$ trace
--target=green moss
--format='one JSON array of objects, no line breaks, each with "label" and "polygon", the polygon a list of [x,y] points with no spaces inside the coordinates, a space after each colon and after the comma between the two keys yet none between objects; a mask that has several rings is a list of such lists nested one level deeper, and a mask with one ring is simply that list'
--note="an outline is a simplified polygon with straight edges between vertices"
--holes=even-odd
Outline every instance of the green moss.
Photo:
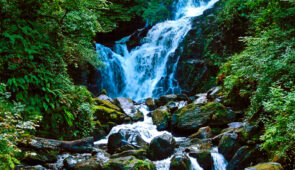
[{"label": "green moss", "polygon": [[184,107],[181,109],[175,112],[174,114],[179,115],[181,115],[185,112],[194,110],[201,105],[197,104],[198,105],[195,104],[191,104],[187,105],[186,107]]},{"label": "green moss", "polygon": [[97,98],[94,99],[94,100],[96,103],[97,104],[101,106],[107,107],[115,110],[120,111],[120,108],[117,106],[108,101]]}]

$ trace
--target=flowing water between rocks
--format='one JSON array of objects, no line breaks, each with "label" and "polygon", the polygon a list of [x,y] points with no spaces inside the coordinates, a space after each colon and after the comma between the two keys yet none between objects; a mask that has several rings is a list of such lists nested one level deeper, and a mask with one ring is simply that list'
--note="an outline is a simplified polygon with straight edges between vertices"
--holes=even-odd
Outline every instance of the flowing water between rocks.
[{"label": "flowing water between rocks", "polygon": [[[149,115],[150,111],[149,113],[147,106],[143,104],[140,105],[137,105],[138,109],[144,114],[144,121],[134,123],[130,124],[124,124],[113,127],[111,131],[106,138],[100,140],[95,142],[95,145],[99,146],[100,145],[106,145],[108,141],[108,137],[113,134],[119,132],[119,130],[131,130],[135,133],[128,138],[128,142],[133,143],[135,143],[136,137],[139,133],[141,137],[148,143],[150,143],[153,138],[166,133],[172,135],[170,132],[166,131],[158,131],[156,126],[153,124],[152,119]],[[218,149],[213,147],[211,155],[213,159],[214,163],[214,170],[226,170],[227,161],[226,161],[222,155],[218,153]],[[156,165],[157,170],[169,170],[171,160],[173,156],[173,155],[168,158],[163,160],[158,161],[154,161],[155,167]],[[191,163],[191,169],[194,170],[202,170],[196,159],[187,155],[190,159]],[[178,144],[184,141],[188,140],[188,138],[184,137],[174,137],[174,138]],[[179,152],[184,153],[184,148],[179,148],[178,150],[177,148],[175,154]],[[181,106],[179,107],[181,108],[185,106],[185,105]]]},{"label": "flowing water between rocks", "polygon": [[100,90],[106,89],[110,97],[127,97],[137,101],[151,97],[156,98],[162,95],[169,94],[181,94],[181,89],[175,77],[176,68],[179,60],[179,56],[175,56],[174,53],[184,38],[192,27],[192,18],[202,15],[205,10],[210,8],[219,0],[212,0],[206,3],[204,1],[188,0],[178,0],[174,7],[175,16],[173,20],[169,20],[157,24],[150,29],[145,37],[140,40],[140,45],[132,49],[127,49],[127,44],[130,40],[130,36],[126,37],[121,40],[116,42],[114,46],[110,48],[100,44],[96,44],[97,52],[104,63],[105,67],[103,68],[99,68],[99,76],[98,85],[100,86]]},{"label": "flowing water between rocks", "polygon": [[[104,62],[105,67],[99,69],[100,78],[99,80],[100,88],[107,90],[109,95],[114,98],[121,96],[131,98],[136,101],[152,97],[156,98],[165,94],[178,94],[182,92],[174,77],[179,58],[173,55],[178,46],[191,28],[191,18],[202,15],[205,10],[210,8],[219,0],[212,0],[206,3],[204,1],[184,0],[179,0],[175,5],[175,15],[174,19],[159,23],[152,27],[144,38],[140,41],[140,45],[132,49],[128,49],[127,44],[130,40],[130,36],[124,38],[116,43],[112,49],[100,44],[96,44],[98,54]],[[134,133],[128,139],[129,144],[135,141],[136,135],[140,135],[145,142],[150,143],[153,138],[165,133],[172,135],[169,131],[158,131],[156,126],[153,125],[152,118],[148,116],[149,112],[146,105],[141,104],[136,107],[144,114],[144,121],[130,124],[124,124],[113,127],[111,131],[106,138],[95,142],[95,145],[103,145],[107,144],[109,136],[122,130],[131,131]],[[222,155],[218,153],[217,148],[213,148],[211,155],[214,163],[215,170],[225,170],[227,163]],[[168,170],[173,155],[166,159],[154,162],[158,170]],[[189,157],[191,164],[191,169],[196,170],[202,169],[195,158]],[[180,143],[189,139],[182,137],[174,137],[176,142]],[[184,152],[183,148],[178,148],[176,152]]]}]

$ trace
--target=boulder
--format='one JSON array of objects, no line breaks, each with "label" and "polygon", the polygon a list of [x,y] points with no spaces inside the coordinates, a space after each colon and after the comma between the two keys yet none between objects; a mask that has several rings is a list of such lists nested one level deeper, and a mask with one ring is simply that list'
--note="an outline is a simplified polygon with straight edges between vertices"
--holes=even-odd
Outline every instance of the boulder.
[{"label": "boulder", "polygon": [[198,130],[199,131],[195,133],[190,136],[190,138],[195,138],[204,139],[208,139],[212,137],[213,136],[211,128],[208,126],[207,127],[203,127]]},{"label": "boulder", "polygon": [[198,94],[195,96],[196,98],[193,102],[193,104],[203,104],[208,102],[207,95],[207,93],[201,93],[203,94]]},{"label": "boulder", "polygon": [[166,105],[168,102],[172,101],[176,101],[178,97],[179,96],[172,94],[168,94],[170,95],[165,95],[160,97],[159,99],[155,100],[156,104],[158,107]]},{"label": "boulder", "polygon": [[22,160],[22,162],[23,162],[27,163],[31,165],[35,165],[49,163],[53,163],[57,161],[57,159],[56,155],[48,154],[50,153],[40,152],[32,152],[28,151],[30,152],[26,152]]},{"label": "boulder", "polygon": [[225,158],[228,162],[230,161],[236,152],[240,147],[240,145],[238,141],[238,135],[234,133],[227,133],[229,134],[224,134],[220,140],[219,143],[218,147],[219,153],[221,153]]},{"label": "boulder", "polygon": [[202,109],[200,105],[191,104],[175,112],[172,116],[171,123],[172,131],[177,134],[184,135],[191,134],[197,130],[201,127],[207,124],[211,118],[211,117],[213,113],[211,112],[202,112]]},{"label": "boulder", "polygon": [[127,98],[121,97],[119,97],[115,99],[115,103],[122,109],[124,113],[130,117],[134,121],[142,121],[144,118],[143,113],[140,112],[134,105],[132,100]]},{"label": "boulder", "polygon": [[90,159],[91,155],[89,154],[79,154],[77,155],[73,156],[75,155],[70,156],[63,160],[63,166],[64,164],[63,168],[66,169],[74,169],[74,168],[77,164],[85,161],[86,160]]},{"label": "boulder", "polygon": [[228,164],[227,166],[227,170],[238,170],[243,169],[254,163],[254,164],[258,162],[257,161],[260,155],[259,156],[258,148],[252,148],[248,146],[242,146],[235,154],[231,160]]},{"label": "boulder", "polygon": [[215,102],[210,102],[208,103],[202,107],[202,111],[212,113],[212,117],[209,123],[209,125],[214,126],[227,126],[228,123],[233,122],[234,122],[236,117],[235,113],[224,106],[223,104]]},{"label": "boulder", "polygon": [[73,169],[76,170],[99,170],[103,168],[104,162],[105,164],[108,160],[109,162],[109,155],[105,151],[98,149],[97,149],[95,154],[91,158],[80,162],[75,165]]},{"label": "boulder", "polygon": [[140,150],[130,150],[115,154],[114,153],[111,157],[112,159],[117,158],[123,157],[132,156],[136,157],[138,159],[142,159],[142,160],[146,159],[147,153],[146,155],[146,150],[142,149],[138,149]]},{"label": "boulder", "polygon": [[147,152],[148,154],[148,158],[151,160],[160,160],[164,159],[168,157],[174,152],[175,146],[176,143],[174,138],[170,135],[166,134],[163,134],[163,135],[156,137],[152,140],[150,144]]},{"label": "boulder", "polygon": [[269,162],[267,163],[261,163],[251,167],[245,168],[245,170],[283,170],[283,168],[281,164],[274,162]]},{"label": "boulder", "polygon": [[165,105],[169,110],[172,114],[173,113],[178,110],[186,106],[188,102],[186,101],[172,101],[174,102],[169,102],[169,103]]},{"label": "boulder", "polygon": [[217,98],[221,90],[222,89],[218,86],[216,87],[214,87],[210,89],[207,93],[207,97],[209,100],[213,100]]},{"label": "boulder", "polygon": [[110,101],[108,102],[114,103],[114,100],[108,96],[104,94],[102,94],[97,97],[98,98],[105,101]]},{"label": "boulder", "polygon": [[152,112],[152,116],[153,124],[155,124],[157,126],[157,130],[161,131],[164,130],[168,129],[169,125],[169,124],[171,117],[170,113],[168,111],[167,107],[160,107],[162,108],[156,109],[156,110]]},{"label": "boulder", "polygon": [[139,169],[150,170],[156,170],[155,166],[152,161],[146,160],[141,160],[134,158],[136,157],[130,156],[126,156],[128,157],[124,157],[113,159],[112,159],[105,164],[104,165],[103,169],[112,170],[135,170]]},{"label": "boulder", "polygon": [[210,150],[200,150],[198,151],[193,151],[189,153],[190,156],[196,158],[197,160],[197,161],[201,167],[205,170],[211,170],[214,164],[213,163],[213,159],[212,159]]},{"label": "boulder", "polygon": [[181,154],[177,154],[173,156],[171,160],[170,166],[170,170],[190,170],[191,168],[191,163],[189,157],[185,155]]},{"label": "boulder", "polygon": [[120,131],[109,136],[108,141],[107,148],[108,146],[108,152],[112,154],[114,153],[118,153],[122,152],[126,150],[131,150],[139,148],[143,148],[147,146],[146,142],[142,139],[139,133],[139,132],[133,130],[121,129]]},{"label": "boulder", "polygon": [[157,108],[155,101],[153,98],[149,98],[147,99],[146,99],[145,103],[151,111],[152,110],[153,110]]},{"label": "boulder", "polygon": [[108,100],[103,100],[99,98],[95,98],[94,101],[96,104],[102,106],[112,109],[119,111],[120,111],[120,108]]}]

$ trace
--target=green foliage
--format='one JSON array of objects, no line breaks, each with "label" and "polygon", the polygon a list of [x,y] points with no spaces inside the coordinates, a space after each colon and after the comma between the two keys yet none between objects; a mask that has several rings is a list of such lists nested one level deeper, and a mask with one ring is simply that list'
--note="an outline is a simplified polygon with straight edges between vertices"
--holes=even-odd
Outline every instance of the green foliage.
[{"label": "green foliage", "polygon": [[24,105],[17,103],[12,103],[8,100],[12,95],[6,91],[6,85],[1,83],[0,86],[0,169],[11,169],[15,168],[15,165],[20,163],[18,159],[22,154],[21,150],[17,148],[17,141],[21,139],[22,136],[28,135],[29,132],[32,133],[34,132],[38,122],[39,122],[38,118],[33,119],[29,121],[23,121],[21,115],[24,110]]},{"label": "green foliage", "polygon": [[262,147],[271,153],[272,156],[280,156],[286,162],[295,155],[294,150],[294,103],[295,71],[294,67],[295,55],[295,27],[294,23],[295,17],[294,12],[295,8],[295,4],[287,1],[267,1],[261,0],[259,1],[245,1],[247,8],[251,10],[251,14],[246,15],[252,24],[248,31],[253,36],[245,37],[241,40],[248,46],[240,53],[232,56],[222,67],[218,79],[223,84],[224,92],[228,104],[238,107],[243,107],[247,108],[247,118],[257,123],[262,122],[265,128],[265,132],[261,139],[263,142]]},{"label": "green foliage", "polygon": [[85,88],[76,86],[72,82],[68,75],[67,70],[67,65],[82,65],[88,63],[98,66],[99,62],[92,44],[92,38],[96,32],[104,31],[99,22],[99,12],[103,9],[107,8],[106,1],[96,0],[74,0],[35,1],[15,0],[7,1],[0,1],[1,26],[0,27],[1,46],[0,53],[0,82],[7,85],[7,91],[11,91],[11,96],[10,101],[17,101],[25,104],[21,116],[23,120],[28,121],[37,118],[42,118],[42,122],[38,132],[43,136],[54,138],[68,138],[89,136],[92,130],[91,120],[92,118],[92,110],[91,95]]}]

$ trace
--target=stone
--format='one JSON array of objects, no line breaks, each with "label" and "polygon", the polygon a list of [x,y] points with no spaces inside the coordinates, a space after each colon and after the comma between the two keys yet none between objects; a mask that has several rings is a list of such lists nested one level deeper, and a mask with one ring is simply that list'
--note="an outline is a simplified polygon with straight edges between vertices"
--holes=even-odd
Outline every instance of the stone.
[{"label": "stone", "polygon": [[[125,129],[118,130],[120,131],[109,136],[108,140],[107,149],[108,147],[108,152],[112,154],[122,152],[128,150],[132,150],[140,148],[144,148],[147,147],[147,143],[142,139],[139,133],[139,132],[132,130]],[[128,139],[133,139],[131,140]]]},{"label": "stone", "polygon": [[57,161],[56,155],[54,155],[42,152],[26,152],[23,159],[22,158],[22,162],[25,162],[30,164],[30,165],[34,164],[35,165],[48,163],[52,163]]},{"label": "stone", "polygon": [[208,139],[212,137],[213,136],[211,128],[208,126],[204,127],[203,127],[198,130],[199,131],[195,133],[190,136],[190,138],[195,138],[204,139]]},{"label": "stone", "polygon": [[117,158],[129,156],[133,156],[137,158],[137,159],[141,159],[142,160],[146,159],[147,155],[146,150],[142,149],[138,149],[140,150],[130,150],[115,154],[114,153],[111,157],[113,160],[113,158]]},{"label": "stone", "polygon": [[156,107],[157,107],[154,99],[153,98],[149,98],[147,99],[146,99],[145,103],[148,107],[151,111],[152,110],[156,109]]},{"label": "stone", "polygon": [[172,101],[174,102],[169,102],[169,103],[165,105],[168,109],[170,112],[171,113],[173,113],[178,110],[186,106],[188,102],[186,101]]},{"label": "stone", "polygon": [[227,170],[238,170],[243,169],[247,167],[252,164],[255,164],[257,160],[260,155],[259,156],[258,148],[252,148],[248,146],[242,146],[235,154],[229,163],[228,162]]},{"label": "stone", "polygon": [[197,93],[196,98],[193,102],[193,104],[203,104],[208,102],[207,95],[207,93],[201,93],[203,94],[198,94]]},{"label": "stone", "polygon": [[142,121],[144,118],[143,113],[140,112],[134,105],[132,100],[127,98],[121,97],[119,97],[115,99],[115,103],[122,109],[124,113],[130,117],[134,121]]},{"label": "stone", "polygon": [[213,166],[213,159],[212,159],[210,150],[201,150],[199,151],[191,152],[188,154],[192,157],[196,158],[197,160],[197,161],[201,167],[205,170],[211,170]]},{"label": "stone", "polygon": [[170,170],[190,170],[191,168],[191,163],[189,157],[185,155],[181,154],[177,154],[173,156],[171,160],[170,166]]},{"label": "stone", "polygon": [[218,149],[220,154],[221,153],[229,163],[229,161],[230,161],[236,152],[240,147],[240,145],[238,141],[238,135],[234,133],[229,133],[224,135],[223,135],[219,142]]},{"label": "stone", "polygon": [[156,170],[155,166],[152,161],[146,160],[141,160],[134,158],[136,157],[130,156],[126,156],[128,157],[124,157],[113,159],[112,159],[105,164],[104,165],[103,169],[112,170],[135,170],[139,169],[150,170]]},{"label": "stone", "polygon": [[245,170],[283,170],[283,168],[281,164],[274,162],[269,162],[267,163],[261,163],[251,167],[245,168]]},{"label": "stone", "polygon": [[213,113],[211,112],[202,112],[202,109],[200,105],[191,104],[177,111],[173,114],[172,115],[171,122],[172,132],[181,135],[187,135],[191,134],[197,130],[201,127],[207,124],[211,118],[211,117]]},{"label": "stone", "polygon": [[207,93],[207,98],[211,100],[216,99],[218,96],[221,90],[222,89],[218,86],[216,87],[214,87],[210,89]]},{"label": "stone", "polygon": [[160,98],[155,101],[157,106],[159,107],[162,106],[166,105],[168,102],[172,101],[176,101],[177,99],[177,95],[172,94],[168,94],[168,95],[161,96]]},{"label": "stone", "polygon": [[97,97],[98,98],[105,101],[110,101],[108,102],[114,103],[114,100],[108,96],[104,94],[102,94]]},{"label": "stone", "polygon": [[154,161],[155,160],[160,160],[164,159],[168,157],[174,152],[175,146],[176,143],[174,138],[171,135],[165,134],[158,136],[153,139],[150,144],[147,153],[148,153],[148,157],[149,159]]},{"label": "stone", "polygon": [[168,129],[169,125],[169,124],[171,117],[170,113],[168,111],[167,107],[162,107],[158,109],[156,109],[156,110],[152,112],[152,116],[153,124],[157,126],[157,130],[162,131]]}]

